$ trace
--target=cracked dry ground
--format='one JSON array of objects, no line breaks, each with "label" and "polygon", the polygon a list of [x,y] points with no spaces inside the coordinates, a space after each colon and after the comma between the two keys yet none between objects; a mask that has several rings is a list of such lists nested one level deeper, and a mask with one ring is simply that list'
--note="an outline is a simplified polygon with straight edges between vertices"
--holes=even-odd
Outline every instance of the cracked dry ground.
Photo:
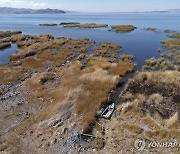
[{"label": "cracked dry ground", "polygon": [[[17,43],[19,50],[11,56],[9,64],[0,66],[0,142],[0,151],[4,153],[67,153],[89,152],[86,148],[76,147],[72,140],[72,135],[84,132],[88,132],[93,127],[96,131],[96,125],[99,109],[106,104],[110,103],[111,95],[110,91],[116,88],[121,79],[125,75],[133,70],[134,66],[131,55],[123,55],[121,58],[115,55],[119,51],[121,47],[113,43],[102,43],[98,44],[89,40],[79,40],[64,38],[54,38],[49,35],[36,36],[5,32],[9,35],[1,35],[2,42],[10,43],[12,42]],[[104,145],[102,138],[102,134],[95,131],[99,139],[95,148],[99,151]],[[93,52],[90,56],[85,54],[89,51]]]}]

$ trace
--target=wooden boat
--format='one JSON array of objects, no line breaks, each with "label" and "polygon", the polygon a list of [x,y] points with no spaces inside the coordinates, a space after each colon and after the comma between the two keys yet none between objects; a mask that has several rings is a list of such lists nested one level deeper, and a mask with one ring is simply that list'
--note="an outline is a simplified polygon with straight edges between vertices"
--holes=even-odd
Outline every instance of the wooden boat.
[{"label": "wooden boat", "polygon": [[110,105],[102,112],[101,117],[108,119],[110,118],[115,108],[115,104],[113,103]]}]

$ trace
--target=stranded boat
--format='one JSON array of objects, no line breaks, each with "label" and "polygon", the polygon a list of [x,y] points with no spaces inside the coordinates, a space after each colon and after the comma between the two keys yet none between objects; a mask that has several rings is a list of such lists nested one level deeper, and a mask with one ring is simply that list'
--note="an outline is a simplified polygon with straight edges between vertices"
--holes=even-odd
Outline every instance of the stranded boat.
[{"label": "stranded boat", "polygon": [[113,103],[109,106],[102,112],[101,117],[108,119],[110,118],[115,108],[115,104]]}]

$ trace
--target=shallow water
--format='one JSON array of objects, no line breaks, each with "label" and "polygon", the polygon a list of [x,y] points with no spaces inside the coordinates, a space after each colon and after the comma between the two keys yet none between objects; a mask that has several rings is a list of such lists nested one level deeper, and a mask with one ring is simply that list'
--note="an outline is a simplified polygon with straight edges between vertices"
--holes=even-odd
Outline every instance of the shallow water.
[{"label": "shallow water", "polygon": [[[50,34],[56,37],[66,37],[82,39],[87,38],[94,40],[97,42],[113,42],[123,46],[123,51],[119,54],[133,54],[135,58],[134,61],[138,64],[135,70],[140,70],[146,59],[153,57],[157,57],[161,54],[157,52],[159,48],[161,48],[160,40],[167,39],[166,34],[162,32],[167,29],[173,30],[180,31],[180,14],[164,13],[158,13],[160,14],[152,13],[125,13],[117,14],[67,14],[45,15],[0,15],[0,30],[21,30],[25,34],[31,34],[35,35],[42,34]],[[53,23],[68,22],[73,21],[84,23],[103,23],[111,25],[122,24],[132,24],[138,27],[138,29],[132,32],[128,33],[117,33],[107,30],[111,27],[105,28],[94,29],[74,28],[64,28],[60,26],[52,27],[43,27],[38,25],[41,23]],[[8,55],[16,51],[13,45],[11,49],[6,49],[4,53],[1,53],[1,63],[7,63],[8,59]],[[154,27],[158,29],[161,33],[157,33],[143,30],[142,29],[149,27]]]},{"label": "shallow water", "polygon": [[9,61],[9,55],[10,55],[15,52],[18,48],[17,49],[17,45],[12,43],[10,48],[1,49],[0,52],[0,65],[3,64],[7,64]]}]

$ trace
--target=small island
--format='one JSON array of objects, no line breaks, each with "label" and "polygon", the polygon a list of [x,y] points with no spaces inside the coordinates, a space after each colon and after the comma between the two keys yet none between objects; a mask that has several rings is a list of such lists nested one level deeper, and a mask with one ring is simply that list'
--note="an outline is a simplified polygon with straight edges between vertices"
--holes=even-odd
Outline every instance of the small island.
[{"label": "small island", "polygon": [[39,26],[57,26],[59,25],[55,23],[52,23],[48,24],[39,24]]},{"label": "small island", "polygon": [[86,28],[99,28],[108,27],[108,24],[101,24],[91,23],[87,23],[83,24],[74,22],[70,22],[68,23],[60,23],[60,25],[62,25],[64,27],[71,27]]},{"label": "small island", "polygon": [[119,32],[130,32],[135,30],[136,29],[138,28],[132,25],[115,25],[111,27],[112,29],[112,31]]}]

